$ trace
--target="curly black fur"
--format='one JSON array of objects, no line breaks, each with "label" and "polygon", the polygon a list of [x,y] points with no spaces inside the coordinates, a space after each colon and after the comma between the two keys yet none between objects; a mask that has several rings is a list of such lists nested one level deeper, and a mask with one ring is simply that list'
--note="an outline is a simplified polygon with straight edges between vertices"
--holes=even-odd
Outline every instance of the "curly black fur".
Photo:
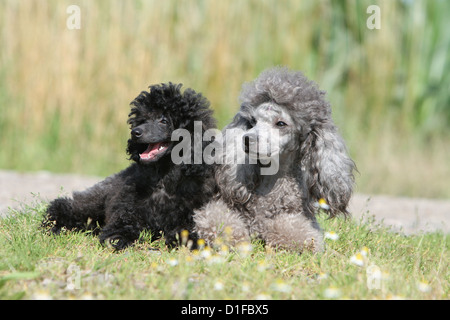
[{"label": "curly black fur", "polygon": [[[58,198],[50,203],[43,225],[49,228],[54,233],[58,234],[62,228],[73,230],[92,230],[99,235],[100,241],[111,243],[116,249],[121,249],[133,243],[143,230],[151,230],[153,240],[158,239],[163,233],[167,244],[171,246],[178,243],[178,233],[188,229],[190,238],[195,245],[197,237],[193,230],[193,209],[199,208],[210,199],[214,192],[215,186],[212,167],[205,164],[174,164],[171,159],[171,151],[178,141],[171,141],[171,134],[175,129],[183,128],[192,133],[194,129],[194,121],[202,121],[202,133],[209,128],[215,128],[216,124],[207,99],[190,88],[181,93],[181,84],[176,85],[171,83],[151,86],[148,92],[144,91],[131,102],[132,107],[128,122],[131,127],[131,137],[128,141],[127,152],[134,163],[124,170],[109,177],[83,192],[73,192],[73,198]],[[209,142],[203,142],[204,149]]]}]

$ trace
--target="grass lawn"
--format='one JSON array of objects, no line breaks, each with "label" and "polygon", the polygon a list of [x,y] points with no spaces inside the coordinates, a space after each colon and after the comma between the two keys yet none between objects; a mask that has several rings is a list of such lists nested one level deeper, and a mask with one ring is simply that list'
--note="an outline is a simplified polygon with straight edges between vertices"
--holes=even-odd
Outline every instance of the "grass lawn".
[{"label": "grass lawn", "polygon": [[190,251],[186,248],[169,251],[161,241],[150,243],[150,234],[142,234],[142,241],[133,247],[120,252],[100,245],[96,237],[82,233],[66,232],[58,236],[48,236],[38,227],[47,205],[41,201],[16,211],[11,210],[8,216],[0,219],[0,299],[7,299],[449,299],[449,241],[445,234],[439,233],[405,236],[394,232],[383,225],[374,225],[373,220],[358,221],[339,218],[330,220],[319,218],[326,235],[326,249],[319,254],[304,253],[300,255],[268,248],[257,242],[231,249],[223,245],[215,249],[205,248],[198,251]]}]

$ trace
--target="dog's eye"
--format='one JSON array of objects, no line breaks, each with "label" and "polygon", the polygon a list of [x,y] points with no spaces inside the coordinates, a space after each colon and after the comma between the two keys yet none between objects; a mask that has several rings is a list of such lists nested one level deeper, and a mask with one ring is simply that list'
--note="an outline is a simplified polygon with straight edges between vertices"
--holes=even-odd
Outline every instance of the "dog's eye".
[{"label": "dog's eye", "polygon": [[163,117],[160,121],[161,124],[168,124],[168,121],[164,118]]},{"label": "dog's eye", "polygon": [[282,121],[278,121],[276,124],[276,126],[280,127],[284,127],[288,125],[286,123]]}]

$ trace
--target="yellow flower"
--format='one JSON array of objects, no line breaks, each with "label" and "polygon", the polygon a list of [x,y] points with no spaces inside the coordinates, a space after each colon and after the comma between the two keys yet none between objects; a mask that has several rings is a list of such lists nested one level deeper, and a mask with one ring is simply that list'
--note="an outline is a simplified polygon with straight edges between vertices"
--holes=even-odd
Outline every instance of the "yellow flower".
[{"label": "yellow flower", "polygon": [[187,238],[189,235],[189,231],[185,229],[181,231],[181,235],[183,238]]},{"label": "yellow flower", "polygon": [[205,246],[205,240],[203,239],[199,239],[198,238],[197,243],[199,250],[202,250]]},{"label": "yellow flower", "polygon": [[225,256],[229,253],[229,247],[227,245],[223,244],[224,245],[221,245],[219,253],[220,255]]},{"label": "yellow flower", "polygon": [[224,229],[224,233],[228,236],[231,236],[233,232],[233,231],[232,227],[228,226],[227,225]]},{"label": "yellow flower", "polygon": [[194,260],[195,259],[191,256],[186,256],[185,261],[187,262],[185,263],[191,264]]},{"label": "yellow flower", "polygon": [[181,239],[182,245],[186,245],[188,241],[189,231],[187,230],[182,230],[180,234],[181,235]]}]

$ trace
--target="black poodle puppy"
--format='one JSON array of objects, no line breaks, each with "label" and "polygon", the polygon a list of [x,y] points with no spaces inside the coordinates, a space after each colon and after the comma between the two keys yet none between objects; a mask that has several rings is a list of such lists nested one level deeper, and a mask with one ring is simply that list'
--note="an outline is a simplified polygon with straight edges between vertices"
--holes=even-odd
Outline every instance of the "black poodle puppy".
[{"label": "black poodle puppy", "polygon": [[[148,230],[152,233],[152,240],[159,239],[163,233],[167,245],[172,246],[180,243],[179,233],[184,230],[189,230],[189,238],[195,246],[197,237],[193,230],[193,209],[199,208],[212,197],[215,187],[213,176],[213,167],[204,163],[196,164],[192,161],[174,162],[171,156],[173,148],[185,140],[172,141],[172,133],[178,128],[190,133],[189,145],[194,146],[194,127],[202,129],[201,135],[208,129],[216,127],[216,122],[212,115],[208,100],[190,88],[181,93],[181,84],[176,85],[171,83],[151,86],[149,92],[144,91],[131,103],[132,107],[128,122],[131,126],[131,137],[128,141],[127,152],[134,163],[124,170],[109,177],[83,192],[73,192],[73,198],[58,198],[50,203],[43,225],[57,235],[63,227],[70,230],[90,230],[99,235],[101,243],[108,243],[117,249],[125,248],[139,238],[141,231]],[[202,150],[210,143],[201,141]],[[191,148],[191,160],[194,159],[194,148]]]}]

